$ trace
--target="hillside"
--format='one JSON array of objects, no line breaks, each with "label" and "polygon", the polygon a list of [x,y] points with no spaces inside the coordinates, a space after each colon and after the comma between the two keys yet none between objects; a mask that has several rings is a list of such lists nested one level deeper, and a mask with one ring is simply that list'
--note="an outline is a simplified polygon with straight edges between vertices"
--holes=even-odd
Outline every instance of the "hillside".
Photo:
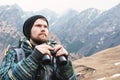
[{"label": "hillside", "polygon": [[[15,4],[10,6],[11,5],[0,6],[0,48],[0,53],[4,52],[3,51],[7,46],[9,44],[13,45],[14,42],[14,44],[17,43],[12,41],[17,41],[18,38],[21,37],[22,26],[24,21],[29,17],[36,14],[44,15],[48,19],[49,23],[49,29],[59,40],[68,51],[70,53],[75,53],[79,55],[89,56],[99,51],[109,48],[119,45],[120,45],[120,14],[120,4],[117,5],[108,10],[104,11],[101,11],[97,9],[93,8],[86,9],[80,12],[77,11],[71,8],[63,14],[62,15],[58,15],[58,14],[48,9],[39,10],[35,12],[32,11],[28,12],[22,10],[21,7]],[[10,32],[11,30],[13,34],[8,33]],[[6,29],[7,27],[7,31]],[[7,36],[7,40],[6,38]]]},{"label": "hillside", "polygon": [[120,44],[119,46],[107,49],[99,52],[93,55],[88,57],[84,57],[84,58],[73,61],[73,63],[75,70],[76,74],[80,77],[79,78],[78,80],[120,80]]}]

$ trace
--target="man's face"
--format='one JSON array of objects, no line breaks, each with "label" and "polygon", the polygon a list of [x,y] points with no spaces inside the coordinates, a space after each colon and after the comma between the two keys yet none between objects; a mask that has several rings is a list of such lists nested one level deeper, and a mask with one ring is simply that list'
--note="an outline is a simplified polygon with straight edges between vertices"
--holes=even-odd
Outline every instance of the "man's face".
[{"label": "man's face", "polygon": [[45,42],[48,40],[48,27],[47,22],[43,19],[37,19],[34,23],[32,28],[31,31],[31,36],[30,40],[33,44],[37,45]]}]

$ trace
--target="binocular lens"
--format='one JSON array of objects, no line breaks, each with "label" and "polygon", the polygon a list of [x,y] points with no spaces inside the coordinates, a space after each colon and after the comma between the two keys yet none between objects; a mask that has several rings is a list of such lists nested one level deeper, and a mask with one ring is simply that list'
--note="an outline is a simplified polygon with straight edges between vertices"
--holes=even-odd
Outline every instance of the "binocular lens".
[{"label": "binocular lens", "polygon": [[50,64],[51,60],[50,56],[48,55],[44,55],[42,59],[43,62],[41,63],[46,64]]},{"label": "binocular lens", "polygon": [[66,65],[67,63],[67,61],[65,57],[64,56],[61,56],[57,57],[58,62],[57,60],[57,62],[60,64],[58,65]]}]

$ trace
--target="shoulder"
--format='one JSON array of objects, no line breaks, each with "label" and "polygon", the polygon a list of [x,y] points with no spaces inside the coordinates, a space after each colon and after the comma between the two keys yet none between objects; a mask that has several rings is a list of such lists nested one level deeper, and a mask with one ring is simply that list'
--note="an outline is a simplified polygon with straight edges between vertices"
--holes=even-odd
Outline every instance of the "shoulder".
[{"label": "shoulder", "polygon": [[4,56],[1,63],[1,66],[8,66],[14,59],[15,61],[15,57],[16,51],[15,53],[14,48],[9,48],[6,52],[5,50]]},{"label": "shoulder", "polygon": [[4,54],[4,58],[3,59],[9,58],[10,59],[11,58],[12,59],[16,54],[15,48],[17,47],[10,47],[6,49],[5,48]]}]

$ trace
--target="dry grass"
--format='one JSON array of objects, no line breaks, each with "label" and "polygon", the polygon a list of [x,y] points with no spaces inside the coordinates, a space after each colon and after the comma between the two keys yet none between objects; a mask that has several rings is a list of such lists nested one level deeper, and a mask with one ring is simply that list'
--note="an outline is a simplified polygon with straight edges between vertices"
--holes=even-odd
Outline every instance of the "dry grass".
[{"label": "dry grass", "polygon": [[100,80],[98,79],[103,80],[120,80],[120,75],[115,77],[111,77],[115,74],[120,74],[120,46],[118,46],[116,47],[107,49],[97,53],[89,57],[84,57],[84,58],[73,61],[73,63],[75,70],[76,74],[80,73],[78,74],[80,74],[78,78],[80,79],[78,80]]}]

